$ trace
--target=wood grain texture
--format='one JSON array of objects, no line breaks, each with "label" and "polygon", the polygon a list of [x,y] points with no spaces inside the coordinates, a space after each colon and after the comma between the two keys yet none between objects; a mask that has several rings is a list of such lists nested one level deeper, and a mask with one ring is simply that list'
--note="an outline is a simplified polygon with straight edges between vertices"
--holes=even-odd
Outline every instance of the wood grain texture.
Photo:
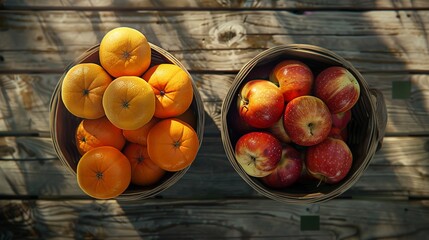
[{"label": "wood grain texture", "polygon": [[55,7],[63,9],[114,9],[118,10],[165,9],[195,9],[208,8],[213,10],[220,9],[250,9],[254,10],[270,8],[279,10],[288,9],[370,9],[410,9],[429,8],[429,2],[422,0],[398,0],[394,1],[386,0],[377,0],[373,1],[369,0],[360,1],[346,0],[341,1],[291,0],[261,1],[247,1],[231,0],[223,1],[219,0],[215,1],[205,0],[200,1],[190,0],[175,1],[173,0],[159,0],[155,2],[134,0],[127,0],[123,1],[113,0],[102,1],[98,0],[82,1],[82,0],[70,2],[69,1],[51,0],[35,1],[37,0],[8,0],[4,1],[4,8],[34,9],[34,8],[49,9]]},{"label": "wood grain texture", "polygon": [[[81,239],[85,238],[98,239],[136,238],[153,239],[306,239],[425,239],[429,232],[427,215],[429,214],[429,203],[425,201],[376,201],[354,200],[334,200],[327,203],[297,206],[293,205],[279,204],[270,200],[225,200],[221,201],[199,200],[158,200],[129,202],[77,200],[62,201],[30,200],[16,200],[8,201],[0,200],[0,238],[34,238],[41,239],[66,238]],[[301,216],[320,216],[320,231],[301,231]]]},{"label": "wood grain texture", "polygon": [[[58,81],[61,77],[61,74],[0,74],[0,135],[15,132],[42,132],[46,135],[49,131],[49,103],[51,96]],[[422,135],[429,134],[429,75],[425,74],[390,73],[367,73],[363,75],[371,88],[377,88],[383,92],[388,112],[388,122],[386,131],[386,135]],[[192,73],[193,78],[201,95],[207,115],[207,119],[211,119],[219,130],[221,125],[221,105],[223,100],[228,93],[229,88],[234,80],[235,74],[208,74]],[[392,98],[392,83],[396,81],[406,81],[411,83],[411,88],[410,97],[406,99],[396,99]]]},{"label": "wood grain texture", "polygon": [[31,131],[36,129],[41,131],[45,131],[49,129],[49,104],[52,94],[60,76],[24,75],[2,75],[0,78],[0,127],[1,131]]},{"label": "wood grain texture", "polygon": [[[327,1],[280,0],[276,1],[185,0],[181,1],[95,0],[85,1],[41,0],[0,0],[0,239],[142,239],[407,239],[428,239],[429,192],[427,185],[429,178],[429,2],[425,0]],[[360,70],[371,87],[379,89],[384,93],[389,117],[383,147],[375,156],[362,177],[347,191],[338,198],[325,203],[298,206],[277,203],[260,195],[242,180],[232,167],[225,154],[220,137],[221,105],[236,74],[243,65],[257,54],[268,48],[288,43],[307,43],[327,48],[343,56]],[[54,151],[49,133],[49,101],[54,88],[66,66],[88,48],[99,43],[107,31],[117,26],[129,26],[142,31],[151,42],[164,48],[180,60],[191,72],[203,99],[206,117],[204,140],[197,158],[183,178],[155,198],[136,201],[94,201],[80,190],[74,176],[62,165]],[[406,99],[392,99],[392,83],[398,81],[411,82],[410,97]],[[301,231],[300,217],[309,215],[320,216],[320,231]]]},{"label": "wood grain texture", "polygon": [[[79,188],[75,178],[56,157],[50,138],[30,137],[21,137],[15,138],[9,137],[4,139],[8,147],[14,150],[0,156],[0,179],[6,179],[0,182],[1,196],[6,197],[19,196],[23,197],[54,198],[88,198]],[[429,191],[426,186],[429,179],[429,150],[429,137],[386,137],[382,150],[376,153],[370,165],[362,176],[350,190],[344,193],[341,197],[398,197],[402,199],[410,197],[423,198],[429,197]],[[224,152],[220,136],[216,136],[213,128],[212,134],[204,136],[203,143],[196,159],[186,174],[174,185],[159,195],[168,199],[175,198],[214,199],[240,197],[262,197],[245,183],[232,167]]]},{"label": "wood grain texture", "polygon": [[[128,26],[140,30],[147,36],[148,40],[172,53],[191,71],[237,71],[250,59],[267,48],[283,44],[302,43],[317,45],[334,51],[341,55],[362,71],[425,71],[429,70],[428,29],[429,11],[406,12],[384,11],[355,12],[327,11],[317,11],[306,14],[298,14],[282,11],[230,11],[226,12],[194,11],[165,11],[117,12],[105,11],[101,12],[49,11],[40,12],[6,12],[0,15],[4,36],[0,45],[0,71],[5,72],[33,71],[60,72],[74,59],[91,46],[99,43],[106,32],[115,27]],[[409,41],[411,35],[414,41]]]}]

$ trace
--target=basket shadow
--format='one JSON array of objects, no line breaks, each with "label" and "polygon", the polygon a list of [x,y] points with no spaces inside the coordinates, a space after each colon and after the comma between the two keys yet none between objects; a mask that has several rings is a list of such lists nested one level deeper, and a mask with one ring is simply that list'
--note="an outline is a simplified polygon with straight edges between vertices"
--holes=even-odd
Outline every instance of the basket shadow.
[{"label": "basket shadow", "polygon": [[[13,194],[17,196],[40,197],[60,195],[65,192],[62,186],[67,185],[67,179],[62,173],[62,166],[58,164],[54,164],[57,159],[55,152],[52,147],[52,142],[50,138],[42,136],[45,131],[40,130],[40,126],[48,125],[49,120],[45,117],[44,105],[48,105],[51,95],[50,86],[35,83],[41,79],[23,74],[17,74],[10,77],[6,76],[1,78],[0,83],[0,95],[4,100],[5,108],[2,108],[0,114],[6,123],[6,136],[10,135],[10,138],[2,138],[6,145],[1,147],[9,152],[3,160],[15,162],[15,169],[11,171],[17,171],[17,174],[7,173],[3,174]],[[23,89],[30,89],[23,98]],[[31,104],[25,105],[28,98]],[[39,174],[48,176],[50,177],[40,177]]]}]

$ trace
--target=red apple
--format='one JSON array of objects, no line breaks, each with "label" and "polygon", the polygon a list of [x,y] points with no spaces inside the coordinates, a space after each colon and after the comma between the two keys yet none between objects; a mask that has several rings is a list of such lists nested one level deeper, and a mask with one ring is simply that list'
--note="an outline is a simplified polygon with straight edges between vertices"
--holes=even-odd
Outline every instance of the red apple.
[{"label": "red apple", "polygon": [[319,144],[312,146],[307,149],[305,164],[308,172],[315,177],[321,180],[331,184],[337,183],[343,179],[348,173],[351,167],[353,158],[352,153],[346,143],[342,140],[329,137]]},{"label": "red apple", "polygon": [[314,86],[314,95],[319,98],[323,100],[328,107],[331,113],[335,113],[344,112],[352,108],[358,100],[360,95],[360,87],[358,82],[353,74],[352,74],[346,69],[342,67],[335,66],[327,68],[317,75]]},{"label": "red apple", "polygon": [[[319,180],[312,175],[308,172],[305,164],[305,160],[304,160],[302,170],[299,179],[296,181],[299,183],[306,185],[312,184],[316,182],[320,182],[320,180]],[[302,158],[304,159],[306,158]]]},{"label": "red apple", "polygon": [[286,131],[283,124],[283,118],[282,116],[279,120],[270,127],[269,126],[268,131],[274,135],[277,139],[284,143],[289,143],[291,142],[290,138],[286,132]]},{"label": "red apple", "polygon": [[283,94],[285,101],[288,102],[297,97],[306,95],[310,95],[312,89],[313,81],[313,74],[311,70],[307,65],[300,61],[294,60],[284,60],[276,65],[272,71],[270,75],[270,80],[279,86]]},{"label": "red apple", "polygon": [[333,126],[331,129],[329,134],[328,137],[330,137],[343,140],[341,134],[341,129],[338,128]]},{"label": "red apple", "polygon": [[235,146],[235,158],[239,164],[248,175],[255,177],[264,177],[273,172],[281,158],[282,151],[282,147],[280,142],[275,137],[268,133],[264,132],[250,132],[240,137]]},{"label": "red apple", "polygon": [[347,134],[347,128],[341,129],[340,129],[336,127],[332,127],[330,132],[328,136],[333,138],[340,139],[346,142],[347,140],[348,135]]},{"label": "red apple", "polygon": [[229,127],[229,129],[231,129],[233,130],[235,135],[239,135],[240,136],[246,133],[252,132],[253,131],[257,131],[257,128],[255,128],[251,126],[241,118],[238,112],[238,111],[231,110],[228,114],[227,119]]},{"label": "red apple", "polygon": [[300,177],[303,165],[303,160],[300,152],[290,145],[284,145],[282,150],[282,154],[281,159],[274,171],[270,174],[262,178],[263,182],[270,187],[278,189],[287,187],[293,185]]},{"label": "red apple", "polygon": [[323,141],[329,134],[332,124],[332,119],[329,110],[322,100],[313,96],[302,96],[294,99],[286,105],[286,108],[284,114],[284,127],[292,142],[304,146],[309,146],[317,144]]},{"label": "red apple", "polygon": [[261,128],[268,128],[281,118],[284,108],[284,98],[279,88],[271,82],[266,80],[251,80],[244,85],[239,93],[238,102],[238,111],[241,118],[252,127]]},{"label": "red apple", "polygon": [[350,122],[351,118],[351,110],[346,110],[348,111],[332,114],[332,121],[333,127],[335,127],[341,130],[347,127],[347,124]]}]

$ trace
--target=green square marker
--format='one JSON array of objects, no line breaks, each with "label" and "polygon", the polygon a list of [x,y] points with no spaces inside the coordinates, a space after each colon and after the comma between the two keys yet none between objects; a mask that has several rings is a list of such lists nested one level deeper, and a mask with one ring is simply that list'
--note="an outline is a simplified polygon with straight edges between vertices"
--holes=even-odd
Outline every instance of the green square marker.
[{"label": "green square marker", "polygon": [[318,216],[313,215],[309,215],[307,216],[301,216],[301,231],[310,231],[319,230],[320,228],[320,217]]},{"label": "green square marker", "polygon": [[409,81],[393,81],[392,84],[392,99],[406,99],[410,97],[411,91],[411,82]]}]

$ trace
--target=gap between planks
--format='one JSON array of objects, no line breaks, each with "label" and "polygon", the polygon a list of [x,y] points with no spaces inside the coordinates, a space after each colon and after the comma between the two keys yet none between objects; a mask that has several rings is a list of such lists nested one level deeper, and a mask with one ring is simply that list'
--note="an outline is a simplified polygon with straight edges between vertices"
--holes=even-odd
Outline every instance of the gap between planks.
[{"label": "gap between planks", "polygon": [[205,1],[185,0],[181,1],[167,0],[160,0],[154,3],[143,1],[130,0],[121,2],[109,0],[105,1],[87,1],[70,3],[62,1],[47,1],[39,2],[28,0],[17,0],[13,1],[0,1],[0,9],[9,10],[47,10],[51,9],[60,10],[80,10],[101,11],[105,10],[126,11],[153,10],[177,10],[181,11],[185,10],[190,11],[208,10],[213,11],[223,11],[228,10],[232,11],[247,10],[257,11],[262,10],[270,10],[297,11],[298,15],[302,11],[346,10],[349,11],[384,10],[420,10],[429,9],[429,2],[422,0],[414,0],[410,2],[406,0],[401,0],[391,1],[387,0],[369,1],[359,1],[347,0],[334,2],[314,1],[285,0],[269,1],[258,1],[254,2],[250,1]]}]

